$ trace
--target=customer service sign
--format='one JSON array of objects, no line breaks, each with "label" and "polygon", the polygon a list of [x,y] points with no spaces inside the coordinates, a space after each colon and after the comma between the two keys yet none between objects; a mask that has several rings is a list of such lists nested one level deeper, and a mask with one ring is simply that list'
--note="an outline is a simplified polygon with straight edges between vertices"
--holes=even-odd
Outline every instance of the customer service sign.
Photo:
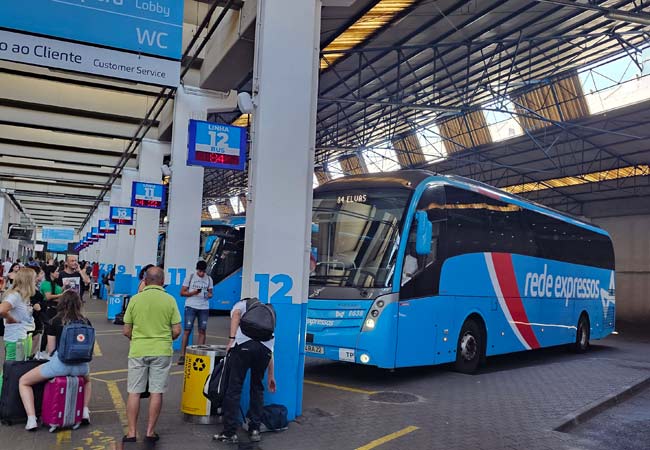
[{"label": "customer service sign", "polygon": [[0,59],[63,69],[174,87],[178,84],[182,46],[183,14],[183,0],[31,0],[27,3],[20,0],[1,0],[0,8]]}]

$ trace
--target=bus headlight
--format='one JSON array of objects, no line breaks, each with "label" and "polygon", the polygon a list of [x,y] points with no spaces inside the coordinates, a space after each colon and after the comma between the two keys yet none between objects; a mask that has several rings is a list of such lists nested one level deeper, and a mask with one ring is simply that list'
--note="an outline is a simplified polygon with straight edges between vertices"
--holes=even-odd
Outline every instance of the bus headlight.
[{"label": "bus headlight", "polygon": [[382,315],[388,314],[389,306],[390,304],[395,303],[399,300],[399,293],[380,295],[370,306],[360,331],[365,332],[371,331],[375,329],[379,320],[390,320],[390,318],[385,319],[381,319]]},{"label": "bus headlight", "polygon": [[362,354],[360,357],[360,361],[365,364],[369,363],[370,359],[369,355],[365,354]]}]

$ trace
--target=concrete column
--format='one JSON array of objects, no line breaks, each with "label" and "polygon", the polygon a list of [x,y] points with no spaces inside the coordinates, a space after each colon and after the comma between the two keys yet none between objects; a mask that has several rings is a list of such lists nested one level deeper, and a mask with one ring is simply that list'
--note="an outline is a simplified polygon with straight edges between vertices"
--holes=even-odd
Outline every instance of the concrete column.
[{"label": "concrete column", "polygon": [[[118,233],[107,235],[106,244],[100,256],[100,284],[104,274],[108,274],[116,263],[117,251],[119,239]],[[105,218],[110,219],[110,206],[120,206],[122,190],[122,186],[118,184],[114,184],[111,188],[109,204]],[[108,291],[105,285],[102,284],[100,290],[102,299],[107,299],[108,295]],[[120,227],[126,227],[118,225],[117,228],[119,233]]]},{"label": "concrete column", "polygon": [[290,420],[301,414],[303,376],[306,305],[308,294],[308,279],[317,91],[321,1],[317,0],[294,1],[290,0],[260,0],[258,4],[255,64],[253,85],[256,108],[253,115],[251,163],[249,170],[249,195],[247,212],[245,253],[243,272],[243,296],[255,296],[274,305],[277,313],[275,364],[278,393],[264,396],[267,402],[284,404],[287,408]]},{"label": "concrete column", "polygon": [[[180,294],[181,286],[186,274],[194,269],[200,253],[200,231],[202,204],[204,168],[195,166],[187,166],[188,136],[189,119],[205,120],[208,110],[215,112],[222,111],[230,111],[236,108],[236,95],[206,91],[181,85],[177,91],[174,106],[174,122],[171,149],[171,168],[172,172],[169,189],[168,206],[168,222],[165,251],[165,263],[167,291],[177,299],[179,309],[183,316],[185,300]],[[180,338],[174,342],[174,349],[180,349]]]},{"label": "concrete column", "polygon": [[[118,226],[117,250],[115,260],[116,267],[115,286],[115,294],[132,294],[133,277],[138,275],[134,274],[133,263],[133,256],[134,236],[129,232],[134,226]],[[122,175],[122,184],[120,200],[115,206],[119,206],[130,207],[131,202],[132,184],[137,176],[137,172],[132,169],[124,169]],[[137,223],[137,213],[135,219]]]},{"label": "concrete column", "polygon": [[[160,210],[143,208],[137,208],[138,216],[135,228],[136,231],[133,252],[134,273],[137,277],[142,267],[148,264],[156,264],[156,260],[158,232],[160,220]],[[145,139],[141,142],[139,153],[138,160],[138,181],[160,184],[162,181],[161,167],[164,155],[170,153],[170,144],[164,143],[158,141]]]}]

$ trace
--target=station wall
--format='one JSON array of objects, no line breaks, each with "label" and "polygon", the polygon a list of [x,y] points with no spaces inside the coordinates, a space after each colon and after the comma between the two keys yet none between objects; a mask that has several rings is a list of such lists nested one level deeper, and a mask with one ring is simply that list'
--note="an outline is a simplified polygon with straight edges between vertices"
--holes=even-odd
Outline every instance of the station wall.
[{"label": "station wall", "polygon": [[612,217],[602,217],[593,219],[594,223],[607,230],[613,239],[616,259],[616,300],[617,320],[623,321],[637,325],[647,324],[650,319],[650,214]]}]

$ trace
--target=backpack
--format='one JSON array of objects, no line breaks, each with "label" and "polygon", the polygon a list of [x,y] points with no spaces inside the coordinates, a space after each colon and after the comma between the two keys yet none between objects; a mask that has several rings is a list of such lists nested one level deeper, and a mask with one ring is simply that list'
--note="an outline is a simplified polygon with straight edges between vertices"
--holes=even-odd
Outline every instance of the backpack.
[{"label": "backpack", "polygon": [[93,327],[82,321],[74,321],[64,326],[62,331],[57,350],[59,360],[65,364],[76,364],[88,362],[92,361],[95,339],[95,331]]},{"label": "backpack", "polygon": [[272,339],[276,324],[276,316],[272,305],[262,303],[256,298],[248,298],[246,301],[246,311],[241,318],[240,323],[240,328],[243,334],[256,341],[267,341]]},{"label": "backpack", "polygon": [[283,405],[275,404],[272,404],[264,406],[262,417],[262,422],[268,431],[283,431],[288,429],[287,408]]},{"label": "backpack", "polygon": [[207,379],[203,391],[204,396],[211,401],[213,409],[220,408],[225,397],[230,370],[229,357],[229,353],[227,353],[214,367],[212,374]]}]

